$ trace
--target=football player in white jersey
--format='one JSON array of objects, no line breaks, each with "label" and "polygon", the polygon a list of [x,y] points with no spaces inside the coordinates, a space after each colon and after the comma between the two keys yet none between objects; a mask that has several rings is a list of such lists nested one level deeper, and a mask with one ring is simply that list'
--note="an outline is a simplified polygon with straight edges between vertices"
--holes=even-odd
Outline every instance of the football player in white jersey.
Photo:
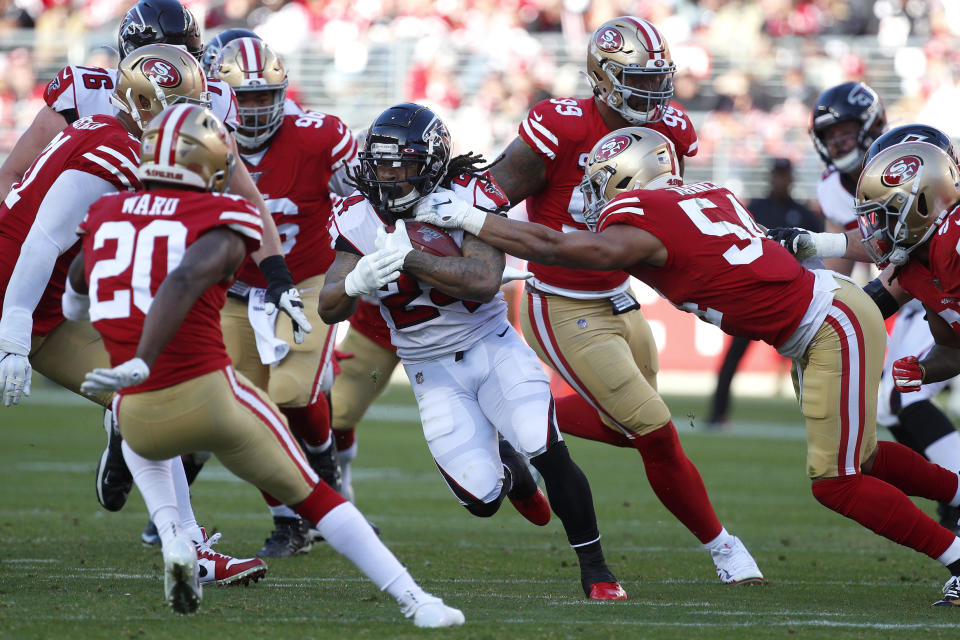
[{"label": "football player in white jersey", "polygon": [[[931,400],[946,387],[949,381],[925,384],[916,392],[903,394],[896,389],[893,378],[893,365],[900,358],[910,355],[924,356],[934,347],[934,341],[920,300],[912,299],[899,308],[884,305],[884,288],[878,279],[868,284],[865,289],[874,296],[886,317],[898,313],[889,342],[878,399],[877,423],[890,430],[897,441],[910,447],[931,461],[945,468],[960,471],[960,437],[950,420]],[[869,147],[853,175],[859,179],[862,166],[883,150],[895,144],[917,141],[935,144],[957,160],[949,137],[934,127],[918,124],[910,124],[895,128],[877,138]],[[853,229],[857,227],[854,196],[842,188],[840,173],[830,170],[817,188],[823,211],[837,219],[842,214],[850,217]],[[822,95],[817,108],[820,113],[854,113],[855,107],[847,108],[844,103],[854,83],[848,83],[829,90]],[[941,502],[937,510],[941,526],[959,532],[960,509]],[[805,231],[799,229],[771,230],[771,234],[793,252]],[[813,133],[819,150],[823,140],[831,140],[832,129],[825,127],[820,134]],[[839,224],[833,224],[828,230],[843,231]],[[806,237],[828,240],[827,236],[811,235]],[[836,255],[842,255],[844,250],[838,249]],[[842,248],[846,249],[846,241],[841,241]]]},{"label": "football player in white jersey", "polygon": [[[371,126],[359,155],[361,165],[354,177],[359,191],[344,200],[335,212],[333,233],[337,254],[320,295],[320,317],[329,324],[350,318],[361,295],[375,294],[417,399],[425,438],[439,470],[456,498],[473,516],[492,517],[506,496],[531,523],[546,525],[554,508],[578,556],[584,593],[591,599],[620,600],[627,596],[605,563],[588,481],[569,455],[556,424],[553,401],[542,365],[508,322],[500,284],[505,262],[503,253],[460,231],[451,234],[429,227],[412,227],[408,235],[404,220],[423,196],[441,192],[485,209],[496,209],[504,200],[495,185],[477,174],[475,155],[449,158],[450,138],[445,126],[429,108],[406,102],[385,110]],[[429,253],[412,249],[410,236],[427,243],[447,238],[446,250]],[[526,458],[542,474],[550,499],[549,506],[525,465]]]},{"label": "football player in white jersey", "polygon": [[[116,115],[123,107],[113,97],[117,83],[117,70],[68,65],[49,83],[44,96],[47,104],[37,115],[31,125],[21,137],[0,169],[0,198],[5,198],[12,185],[22,179],[27,169],[47,144],[69,124],[82,117],[99,114]],[[151,44],[170,44],[183,48],[198,60],[204,52],[198,24],[191,13],[176,0],[140,0],[125,16],[120,25],[118,37],[118,49],[122,60],[137,48]],[[260,250],[252,254],[268,281],[267,303],[278,307],[293,319],[298,340],[312,329],[303,312],[303,305],[284,260],[280,239],[273,219],[247,170],[241,165],[233,174],[229,190],[246,198],[259,208],[264,225],[263,243]],[[132,478],[123,461],[119,433],[116,429],[107,427],[108,443],[101,457],[96,476],[97,495],[103,507],[114,512],[123,507],[132,485]],[[211,109],[231,132],[237,127],[237,109],[235,96],[228,84],[218,80],[209,80],[208,87]],[[237,153],[236,143],[231,135],[232,152]],[[0,359],[6,354],[0,349]]]}]

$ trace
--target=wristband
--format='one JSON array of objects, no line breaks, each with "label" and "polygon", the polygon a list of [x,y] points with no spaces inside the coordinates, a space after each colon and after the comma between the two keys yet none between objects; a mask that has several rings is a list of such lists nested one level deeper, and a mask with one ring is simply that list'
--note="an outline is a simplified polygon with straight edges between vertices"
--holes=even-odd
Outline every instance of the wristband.
[{"label": "wristband", "polygon": [[265,258],[260,262],[258,266],[268,283],[268,288],[274,288],[275,285],[284,289],[293,287],[294,283],[291,273],[282,255],[273,255]]},{"label": "wristband", "polygon": [[884,319],[888,318],[898,311],[901,305],[889,292],[883,285],[879,277],[866,284],[863,289],[873,300],[881,312]]},{"label": "wristband", "polygon": [[842,258],[846,254],[847,248],[847,238],[846,234],[838,233],[809,233],[817,251],[816,256],[823,258]]}]

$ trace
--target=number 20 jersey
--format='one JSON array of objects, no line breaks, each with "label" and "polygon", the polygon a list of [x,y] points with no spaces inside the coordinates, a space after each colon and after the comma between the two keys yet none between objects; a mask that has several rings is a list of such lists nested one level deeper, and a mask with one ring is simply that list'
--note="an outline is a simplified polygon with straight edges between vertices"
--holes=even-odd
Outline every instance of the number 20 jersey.
[{"label": "number 20 jersey", "polygon": [[[595,143],[611,131],[603,120],[593,98],[583,99],[548,99],[535,104],[519,127],[519,136],[544,162],[547,187],[526,199],[529,220],[559,231],[586,230],[583,220],[584,201],[579,186],[583,178],[587,156]],[[628,275],[622,271],[595,271],[565,268],[557,265],[541,265],[530,262],[528,267],[534,274],[533,284],[543,291],[575,298],[590,298],[605,297],[627,289]],[[699,142],[693,126],[686,114],[675,106],[670,106],[662,121],[646,126],[663,134],[673,142],[679,156],[694,156]]]},{"label": "number 20 jersey", "polygon": [[648,284],[680,309],[693,313],[730,334],[763,341],[777,348],[784,346],[798,328],[813,300],[815,277],[776,242],[765,237],[749,213],[729,190],[705,181],[680,187],[626,192],[611,200],[602,211],[598,220],[597,232],[622,223],[642,229],[657,237],[667,249],[666,263],[660,268],[639,263],[628,269],[629,273]]},{"label": "number 20 jersey", "polygon": [[[79,229],[83,233],[84,269],[89,288],[91,321],[103,339],[113,367],[135,357],[146,315],[163,280],[178,267],[187,249],[203,235],[216,228],[229,228],[244,239],[248,253],[261,247],[262,223],[257,209],[244,199],[230,195],[171,189],[105,195],[92,205]],[[229,282],[222,281],[203,292],[187,314],[170,343],[163,349],[144,384],[124,390],[133,393],[168,387],[231,364],[222,339],[220,316]]]},{"label": "number 20 jersey", "polygon": [[[397,349],[397,355],[406,363],[430,360],[464,350],[506,323],[506,305],[502,292],[498,292],[492,301],[484,303],[456,299],[417,280],[402,271],[399,279],[376,292],[382,315],[390,329],[392,343]],[[366,255],[376,250],[375,243],[378,228],[393,229],[358,192],[342,201],[338,206],[331,231],[337,250]],[[455,195],[476,207],[488,211],[498,211],[505,208],[506,198],[490,183],[475,179],[458,179],[452,184]],[[464,231],[448,230],[458,246],[463,244]]]}]

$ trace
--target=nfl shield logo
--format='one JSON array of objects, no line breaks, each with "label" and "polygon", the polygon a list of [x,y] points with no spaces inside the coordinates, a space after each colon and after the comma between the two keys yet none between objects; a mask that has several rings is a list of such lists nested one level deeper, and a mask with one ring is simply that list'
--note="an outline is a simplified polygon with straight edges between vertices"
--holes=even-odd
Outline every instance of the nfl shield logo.
[{"label": "nfl shield logo", "polygon": [[415,375],[415,380],[417,384],[422,384],[424,380],[424,377],[422,372],[417,372]]}]

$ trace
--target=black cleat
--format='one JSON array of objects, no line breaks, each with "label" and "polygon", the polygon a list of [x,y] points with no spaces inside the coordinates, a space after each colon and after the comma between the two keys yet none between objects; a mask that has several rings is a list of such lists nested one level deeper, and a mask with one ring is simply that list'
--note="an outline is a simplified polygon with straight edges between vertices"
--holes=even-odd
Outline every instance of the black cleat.
[{"label": "black cleat", "polygon": [[937,512],[939,524],[945,528],[956,534],[960,533],[960,525],[957,524],[960,519],[960,507],[955,507],[945,503],[939,503],[937,507]]},{"label": "black cleat", "polygon": [[275,528],[260,550],[255,555],[259,557],[267,558],[290,557],[296,555],[309,553],[312,543],[309,535],[310,523],[306,520],[300,518],[274,517]]},{"label": "black cleat", "polygon": [[960,577],[956,576],[952,576],[945,584],[942,590],[942,598],[931,606],[948,607],[960,606]]},{"label": "black cleat", "polygon": [[98,464],[96,472],[96,490],[98,500],[102,507],[110,511],[120,511],[125,504],[133,486],[133,478],[124,460],[121,447],[122,437],[114,425],[111,412],[107,409],[104,413],[104,428],[107,432],[108,442]]},{"label": "black cleat", "polygon": [[341,471],[338,454],[335,444],[331,437],[329,448],[319,453],[313,453],[304,445],[303,441],[298,438],[298,442],[303,450],[311,467],[326,484],[342,495],[341,476]]}]

